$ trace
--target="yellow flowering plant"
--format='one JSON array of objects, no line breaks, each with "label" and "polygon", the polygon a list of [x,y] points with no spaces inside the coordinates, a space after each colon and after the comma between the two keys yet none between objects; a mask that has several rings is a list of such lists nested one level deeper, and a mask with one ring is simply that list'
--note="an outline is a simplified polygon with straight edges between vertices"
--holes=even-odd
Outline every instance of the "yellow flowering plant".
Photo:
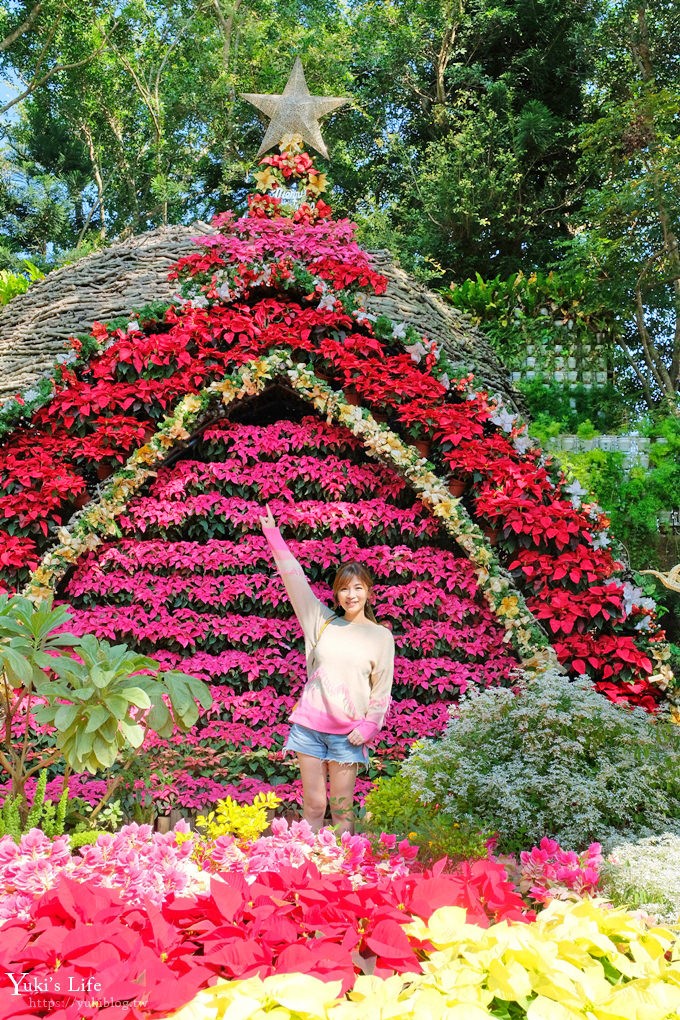
[{"label": "yellow flowering plant", "polygon": [[239,804],[229,796],[218,802],[215,809],[206,816],[199,816],[196,821],[197,828],[203,837],[214,841],[221,836],[232,835],[243,841],[248,842],[258,839],[268,827],[270,820],[267,812],[277,809],[282,800],[271,791],[258,793],[251,804]]},{"label": "yellow flowering plant", "polygon": [[486,928],[467,923],[465,908],[448,906],[435,910],[428,922],[418,918],[404,929],[411,940],[431,948],[423,952],[422,972],[379,977],[360,973],[345,997],[339,981],[323,982],[311,975],[295,973],[220,982],[202,991],[175,1015],[172,1020],[240,1020],[275,1017],[285,1020],[452,1020],[672,1020],[680,1015],[680,952],[673,930],[647,927],[629,911],[611,909],[594,901],[566,902],[555,900],[530,924],[501,922]]}]

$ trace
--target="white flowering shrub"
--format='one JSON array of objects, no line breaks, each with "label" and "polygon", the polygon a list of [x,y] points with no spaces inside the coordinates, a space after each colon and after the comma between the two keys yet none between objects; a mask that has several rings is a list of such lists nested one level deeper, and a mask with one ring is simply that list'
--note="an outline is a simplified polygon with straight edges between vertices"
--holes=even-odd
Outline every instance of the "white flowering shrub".
[{"label": "white flowering shrub", "polygon": [[633,842],[625,842],[615,846],[609,854],[602,872],[602,894],[618,905],[641,909],[654,916],[659,923],[672,924],[680,922],[680,837],[672,833],[665,833]]},{"label": "white flowering shrub", "polygon": [[649,716],[644,710],[615,706],[596,691],[585,677],[573,682],[553,670],[520,684],[516,691],[496,687],[463,699],[443,738],[420,742],[402,768],[414,792],[425,803],[436,804],[446,814],[481,830],[497,830],[500,851],[513,852],[528,848],[547,835],[569,848],[584,848],[595,840],[609,847],[618,841],[635,839],[664,832],[680,834],[680,728]]}]

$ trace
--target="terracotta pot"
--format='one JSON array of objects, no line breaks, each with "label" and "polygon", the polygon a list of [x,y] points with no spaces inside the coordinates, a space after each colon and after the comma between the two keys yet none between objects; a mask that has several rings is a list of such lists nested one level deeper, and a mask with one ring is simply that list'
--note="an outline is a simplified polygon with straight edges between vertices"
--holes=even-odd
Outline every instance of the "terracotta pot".
[{"label": "terracotta pot", "polygon": [[371,413],[374,420],[380,423],[388,423],[388,414],[379,409],[372,409]]},{"label": "terracotta pot", "polygon": [[88,491],[87,490],[75,497],[72,501],[75,510],[82,509],[90,501],[91,497]]},{"label": "terracotta pot", "polygon": [[110,477],[113,472],[112,467],[108,463],[104,462],[99,462],[96,467],[96,471],[97,477],[99,481],[103,481]]},{"label": "terracotta pot", "polygon": [[462,477],[450,476],[448,479],[448,486],[451,493],[454,497],[460,497],[464,494],[468,487],[468,481]]},{"label": "terracotta pot", "polygon": [[157,815],[155,821],[155,830],[160,833],[166,833],[170,831],[171,825],[170,814],[165,815]]},{"label": "terracotta pot", "polygon": [[431,441],[424,439],[412,439],[412,444],[424,458],[428,458],[431,451]]},{"label": "terracotta pot", "polygon": [[495,546],[499,543],[500,534],[499,530],[489,525],[482,525],[482,531],[491,546]]},{"label": "terracotta pot", "polygon": [[354,406],[360,406],[360,398],[358,392],[353,386],[349,385],[343,388],[343,392],[346,400],[348,403]]}]

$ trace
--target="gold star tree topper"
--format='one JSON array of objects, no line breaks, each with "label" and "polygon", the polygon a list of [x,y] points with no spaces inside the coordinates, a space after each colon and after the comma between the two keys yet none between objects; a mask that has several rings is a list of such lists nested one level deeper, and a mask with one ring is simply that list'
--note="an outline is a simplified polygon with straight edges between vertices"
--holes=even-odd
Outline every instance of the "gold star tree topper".
[{"label": "gold star tree topper", "polygon": [[312,96],[309,91],[299,56],[296,60],[282,95],[248,94],[241,94],[241,98],[252,104],[271,119],[257,156],[261,156],[281,143],[285,144],[293,135],[298,135],[309,145],[327,159],[328,153],[320,131],[319,119],[348,102],[346,98]]}]

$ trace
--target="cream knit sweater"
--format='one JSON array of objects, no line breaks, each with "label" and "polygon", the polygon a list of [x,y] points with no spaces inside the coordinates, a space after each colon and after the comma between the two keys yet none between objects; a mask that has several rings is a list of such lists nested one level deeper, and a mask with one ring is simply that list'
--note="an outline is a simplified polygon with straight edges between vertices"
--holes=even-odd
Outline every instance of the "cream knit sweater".
[{"label": "cream knit sweater", "polygon": [[304,634],[308,679],[301,696],[290,717],[292,721],[321,732],[345,734],[356,728],[367,742],[381,729],[389,706],[394,664],[394,639],[388,628],[368,621],[364,623],[349,622],[337,616],[313,594],[299,563],[288,548],[278,528],[265,528],[264,532],[273,554],[276,565]]}]

